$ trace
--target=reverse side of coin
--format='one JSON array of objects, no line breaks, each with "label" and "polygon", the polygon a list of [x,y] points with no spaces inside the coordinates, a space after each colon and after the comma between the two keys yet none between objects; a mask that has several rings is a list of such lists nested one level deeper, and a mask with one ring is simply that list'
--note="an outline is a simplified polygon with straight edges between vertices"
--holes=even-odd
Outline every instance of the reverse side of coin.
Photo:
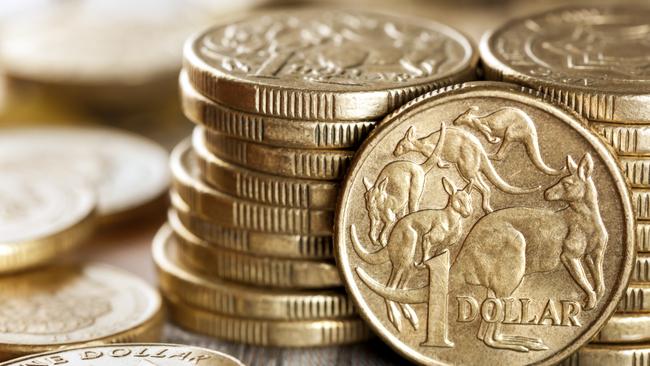
[{"label": "reverse side of coin", "polygon": [[210,153],[205,144],[204,134],[195,134],[192,139],[192,143],[204,180],[221,191],[240,198],[266,204],[290,207],[334,210],[338,193],[338,183],[334,182],[302,179],[293,179],[254,171],[228,163]]},{"label": "reverse side of coin", "polygon": [[481,42],[480,50],[488,78],[498,80],[517,82],[538,90],[552,99],[573,109],[589,120],[627,123],[650,122],[650,47],[647,20],[650,15],[650,7],[628,6],[614,7],[578,7],[562,8],[533,16],[512,20],[491,34],[486,35]]},{"label": "reverse side of coin", "polygon": [[294,119],[333,120],[370,120],[383,116],[412,98],[436,87],[473,79],[477,58],[475,48],[466,37],[444,25],[427,20],[406,18],[367,12],[333,10],[324,8],[294,10],[262,14],[210,29],[186,41],[184,52],[184,65],[191,81],[198,91],[216,101],[242,111]]},{"label": "reverse side of coin", "polygon": [[89,237],[93,231],[97,199],[93,190],[84,181],[59,174],[51,174],[24,167],[13,167],[3,170],[0,182],[0,273],[12,272],[46,263],[63,254],[68,252]]},{"label": "reverse side of coin", "polygon": [[[628,188],[613,155],[599,138],[583,126],[583,121],[572,111],[552,105],[512,84],[475,82],[449,88],[420,97],[385,119],[363,144],[352,165],[341,196],[335,233],[335,253],[347,288],[361,313],[378,335],[406,357],[422,364],[548,365],[556,363],[590,340],[616,309],[625,290],[634,260],[634,218]],[[379,196],[395,197],[390,207],[373,198]],[[391,218],[375,215],[389,208],[398,214]]]},{"label": "reverse side of coin", "polygon": [[265,115],[253,114],[237,111],[212,101],[197,92],[191,84],[186,72],[182,70],[179,81],[181,92],[181,99],[185,115],[194,122],[223,135],[237,139],[283,147],[317,149],[347,149],[357,147],[376,123],[371,121],[317,121],[284,119]]},{"label": "reverse side of coin", "polygon": [[190,207],[192,211],[211,219],[224,226],[273,233],[298,234],[331,234],[333,223],[333,211],[315,210],[266,205],[229,196],[207,185],[201,181],[201,174],[190,141],[185,141],[177,146],[172,153],[170,163],[173,176],[173,187],[178,194]]},{"label": "reverse side of coin", "polygon": [[170,317],[174,323],[188,330],[234,342],[263,346],[286,347],[319,347],[341,345],[359,342],[371,338],[371,332],[361,319],[355,318],[336,320],[311,320],[293,321],[261,320],[228,316],[216,313],[212,313],[192,307],[182,303],[175,299],[168,299]]},{"label": "reverse side of coin", "polygon": [[203,135],[205,144],[209,151],[218,157],[229,162],[263,172],[293,178],[321,180],[336,180],[343,177],[355,152],[348,150],[298,149],[270,146],[233,139],[217,133],[197,127],[193,134]]},{"label": "reverse side of coin", "polygon": [[178,222],[169,222],[173,229],[178,246],[183,255],[178,258],[180,263],[193,270],[237,282],[260,286],[268,286],[282,288],[329,288],[342,285],[335,263],[327,261],[315,261],[291,259],[272,258],[250,254],[246,254],[222,248],[203,242],[188,231]]},{"label": "reverse side of coin", "polygon": [[310,292],[306,291],[271,291],[261,288],[245,286],[216,278],[198,274],[177,263],[178,256],[183,254],[177,246],[169,228],[162,228],[154,239],[153,248],[153,255],[158,271],[160,284],[162,291],[193,306],[223,314],[248,318],[288,320],[326,319],[348,317],[356,314],[350,300],[343,292],[327,291]]},{"label": "reverse side of coin", "polygon": [[6,359],[20,355],[42,352],[75,345],[145,341],[158,341],[162,328],[161,298],[156,290],[142,280],[121,270],[108,266],[96,264],[47,267],[41,270],[13,275],[0,278],[0,322],[2,329],[0,336],[0,359]]},{"label": "reverse side of coin", "polygon": [[161,197],[168,188],[170,179],[167,162],[168,154],[161,146],[145,138],[119,130],[106,128],[78,127],[39,127],[37,128],[25,128],[5,129],[0,134],[0,167],[3,171],[16,166],[29,166],[36,170],[49,171],[60,174],[68,174],[84,180],[96,190],[98,197],[98,213],[101,219],[108,221],[118,219]]},{"label": "reverse side of coin", "polygon": [[176,215],[185,228],[195,236],[208,243],[215,243],[225,248],[246,253],[253,253],[258,255],[285,258],[318,259],[333,259],[332,236],[293,235],[289,234],[279,234],[259,232],[242,229],[224,227],[210,220],[191,212],[188,206],[177,193],[172,191],[170,195],[173,208],[173,215]]},{"label": "reverse side of coin", "polygon": [[192,365],[213,366],[245,366],[240,361],[229,355],[208,349],[193,346],[158,343],[131,343],[127,344],[99,345],[56,351],[23,357],[0,364],[4,366],[51,365],[63,364],[71,366],[188,366]]}]

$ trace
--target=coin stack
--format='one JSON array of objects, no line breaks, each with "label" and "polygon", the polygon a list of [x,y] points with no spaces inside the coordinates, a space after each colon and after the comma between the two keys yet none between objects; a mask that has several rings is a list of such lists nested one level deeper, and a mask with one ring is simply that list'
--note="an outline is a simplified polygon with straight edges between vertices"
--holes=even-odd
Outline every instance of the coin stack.
[{"label": "coin stack", "polygon": [[[592,342],[567,362],[572,365],[619,365],[650,356],[650,243],[650,108],[647,60],[649,50],[647,30],[642,36],[629,30],[646,27],[650,8],[621,7],[615,8],[587,8],[560,9],[523,19],[513,20],[482,40],[481,53],[485,61],[486,75],[490,78],[515,82],[536,89],[538,93],[573,109],[588,120],[590,127],[606,140],[618,155],[623,170],[629,181],[636,214],[636,239],[638,255],[628,289],[615,314]],[[645,63],[638,63],[644,57]]]},{"label": "coin stack", "polygon": [[408,100],[436,87],[473,78],[477,57],[473,45],[456,31],[440,24],[367,13],[307,10],[263,15],[206,30],[186,42],[180,85],[184,112],[197,126],[190,141],[180,143],[170,158],[173,177],[172,203],[167,226],[160,231],[154,243],[154,255],[160,275],[160,285],[169,301],[172,320],[184,328],[228,340],[259,345],[288,346],[320,346],[349,343],[366,339],[371,335],[344,291],[333,257],[332,240],[334,211],[340,182],[357,146],[381,117]]}]

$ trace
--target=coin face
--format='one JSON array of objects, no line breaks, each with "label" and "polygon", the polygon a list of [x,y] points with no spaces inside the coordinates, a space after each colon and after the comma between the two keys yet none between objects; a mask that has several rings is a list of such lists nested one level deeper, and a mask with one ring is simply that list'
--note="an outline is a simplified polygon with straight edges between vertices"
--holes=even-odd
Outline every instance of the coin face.
[{"label": "coin face", "polygon": [[168,155],[163,148],[151,141],[139,136],[122,131],[104,128],[58,127],[23,128],[7,129],[0,132],[0,166],[2,170],[20,167],[28,167],[32,169],[71,175],[82,179],[95,188],[98,196],[98,214],[104,218],[116,217],[134,210],[162,196],[168,187],[170,181],[167,164]]},{"label": "coin face", "polygon": [[204,348],[182,345],[155,343],[138,343],[136,344],[123,344],[92,346],[45,353],[21,358],[0,364],[4,366],[49,365],[65,364],[72,366],[186,366],[192,365],[213,366],[244,366],[240,361],[229,355]]},{"label": "coin face", "polygon": [[473,77],[473,70],[477,61],[476,53],[470,41],[458,32],[444,25],[423,19],[413,19],[366,12],[319,9],[267,13],[213,28],[195,36],[185,44],[184,61],[192,83],[198,91],[217,101],[239,110],[290,118],[331,120],[370,119],[381,116],[414,97],[434,87]]},{"label": "coin face", "polygon": [[554,364],[589,340],[617,307],[634,263],[634,220],[628,189],[613,156],[597,136],[582,126],[580,117],[534,96],[513,84],[477,82],[457,86],[419,98],[385,119],[359,150],[343,189],[335,231],[335,252],[345,283],[361,314],[384,340],[409,359],[424,364]]},{"label": "coin face", "polygon": [[59,174],[48,174],[17,166],[16,169],[5,169],[0,180],[0,272],[7,272],[22,269],[46,262],[80,244],[93,230],[92,221],[97,203],[96,196],[92,188],[79,179]]},{"label": "coin face", "polygon": [[522,83],[530,87],[537,88],[576,110],[588,119],[619,122],[650,122],[650,108],[648,104],[650,97],[650,27],[647,20],[650,15],[650,7],[579,7],[565,8],[511,21],[483,39],[481,46],[481,53],[489,74],[493,78]]},{"label": "coin face", "polygon": [[48,267],[44,269],[0,278],[0,358],[30,353],[47,351],[64,346],[80,345],[88,342],[111,343],[122,341],[155,341],[160,336],[161,318],[161,300],[159,294],[143,280],[113,267],[95,264]]}]

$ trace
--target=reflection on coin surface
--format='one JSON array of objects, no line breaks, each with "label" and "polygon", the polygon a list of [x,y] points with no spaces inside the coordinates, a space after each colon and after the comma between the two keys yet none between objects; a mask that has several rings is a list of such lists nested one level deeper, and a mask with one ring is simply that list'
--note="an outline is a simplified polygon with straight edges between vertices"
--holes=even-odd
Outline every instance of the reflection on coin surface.
[{"label": "reflection on coin surface", "polygon": [[650,28],[648,24],[649,7],[580,7],[562,8],[530,17],[512,20],[482,40],[480,49],[488,77],[506,81],[514,81],[539,90],[559,102],[568,106],[590,120],[620,122],[650,122]]},{"label": "reflection on coin surface", "polygon": [[0,170],[9,169],[16,166],[28,166],[33,169],[73,175],[85,180],[97,190],[98,200],[98,214],[103,218],[108,220],[130,212],[162,196],[169,185],[168,156],[163,148],[151,141],[133,134],[114,129],[102,128],[62,127],[52,128],[40,127],[38,128],[24,128],[6,129],[0,132]]},{"label": "reflection on coin surface", "polygon": [[122,344],[91,346],[51,352],[29,356],[13,360],[0,364],[4,366],[51,365],[65,364],[71,366],[188,366],[192,365],[211,366],[244,366],[241,362],[233,357],[220,352],[194,346],[156,343],[133,343],[129,344]]},{"label": "reflection on coin surface", "polygon": [[0,359],[6,359],[13,356],[51,350],[64,346],[80,345],[91,342],[108,343],[159,340],[162,322],[160,296],[154,289],[142,280],[120,269],[98,264],[87,264],[49,267],[39,270],[0,278]]},{"label": "reflection on coin surface", "polygon": [[24,167],[13,167],[9,169],[4,169],[0,175],[0,272],[10,272],[44,263],[67,252],[91,235],[93,228],[93,217],[97,202],[96,196],[91,187],[81,180],[59,174],[49,174]]},{"label": "reflection on coin surface", "polygon": [[[385,341],[411,360],[424,364],[483,364],[487,365],[554,364],[589,340],[617,307],[632,269],[634,254],[634,219],[628,190],[614,157],[599,138],[582,126],[577,114],[552,105],[512,84],[479,82],[451,87],[417,99],[386,118],[362,146],[353,163],[341,197],[335,233],[335,253],[347,287],[361,314]],[[392,209],[395,216],[375,214]],[[380,200],[376,197],[389,195],[395,200]]]},{"label": "reflection on coin surface", "polygon": [[210,29],[188,40],[184,50],[184,63],[192,83],[199,92],[223,104],[238,110],[287,118],[329,120],[373,119],[382,116],[414,97],[436,87],[473,78],[477,58],[475,49],[468,39],[450,27],[429,20],[409,18],[366,12],[318,9],[294,10],[259,15]]}]

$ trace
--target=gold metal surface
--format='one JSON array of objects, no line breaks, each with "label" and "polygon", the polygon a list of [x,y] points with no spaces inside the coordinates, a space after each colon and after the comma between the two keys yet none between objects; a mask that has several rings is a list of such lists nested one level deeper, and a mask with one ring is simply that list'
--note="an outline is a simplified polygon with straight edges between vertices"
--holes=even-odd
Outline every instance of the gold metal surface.
[{"label": "gold metal surface", "polygon": [[616,314],[611,317],[604,326],[597,334],[592,341],[594,343],[638,343],[650,341],[650,314],[634,314],[628,313],[626,314]]}]

